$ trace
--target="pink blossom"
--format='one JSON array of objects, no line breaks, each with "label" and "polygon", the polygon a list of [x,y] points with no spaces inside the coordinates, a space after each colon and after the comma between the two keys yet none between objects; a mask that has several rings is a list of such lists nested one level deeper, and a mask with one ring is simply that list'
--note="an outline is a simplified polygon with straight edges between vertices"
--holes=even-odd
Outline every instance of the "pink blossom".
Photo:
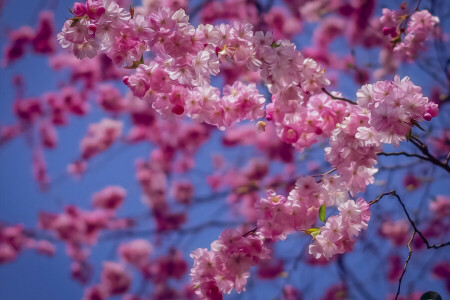
[{"label": "pink blossom", "polygon": [[93,206],[99,208],[115,211],[122,205],[124,200],[126,196],[126,190],[119,186],[109,186],[94,194],[92,198]]},{"label": "pink blossom", "polygon": [[131,264],[137,267],[141,267],[148,262],[150,254],[152,253],[153,249],[150,243],[145,240],[141,239],[137,239],[130,242],[123,244],[119,247],[119,254],[126,262]]},{"label": "pink blossom", "polygon": [[104,286],[109,295],[118,295],[126,293],[130,288],[131,282],[131,278],[129,274],[128,274],[123,266],[117,263],[111,262],[103,262],[103,268],[101,276],[101,285]]}]

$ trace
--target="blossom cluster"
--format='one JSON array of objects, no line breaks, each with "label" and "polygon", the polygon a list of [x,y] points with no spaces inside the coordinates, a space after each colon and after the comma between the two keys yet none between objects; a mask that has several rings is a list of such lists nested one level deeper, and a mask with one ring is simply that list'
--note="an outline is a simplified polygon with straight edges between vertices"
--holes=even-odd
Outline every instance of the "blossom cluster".
[{"label": "blossom cluster", "polygon": [[18,60],[25,55],[28,47],[32,47],[33,52],[40,54],[53,54],[56,49],[56,43],[53,37],[55,33],[55,30],[53,22],[54,17],[53,12],[47,11],[40,12],[39,22],[35,30],[28,26],[25,26],[13,31],[9,35],[9,42],[4,51],[4,57],[2,63],[4,67]]},{"label": "blossom cluster", "polygon": [[302,151],[310,147],[317,142],[320,137],[325,138],[330,137],[337,124],[342,122],[347,113],[349,104],[339,101],[332,100],[329,96],[323,93],[310,96],[301,97],[302,93],[300,87],[292,86],[280,93],[273,95],[272,102],[267,107],[267,118],[275,123],[278,137],[284,142],[292,145],[298,150]]},{"label": "blossom cluster", "polygon": [[82,139],[81,144],[81,157],[85,160],[89,159],[98,154],[106,150],[119,138],[122,133],[122,122],[110,119],[104,119],[98,123],[90,124],[87,135]]},{"label": "blossom cluster", "polygon": [[155,290],[152,294],[152,299],[166,299],[167,295],[173,295],[174,298],[179,299],[183,298],[188,299],[191,292],[188,288],[183,294],[179,294],[169,286],[169,280],[175,279],[179,280],[183,277],[187,270],[187,264],[181,252],[175,249],[171,248],[168,254],[157,257],[153,257],[153,246],[147,241],[143,239],[136,239],[125,243],[122,243],[118,249],[118,253],[121,261],[117,262],[108,261],[103,263],[103,267],[101,275],[100,282],[85,289],[83,300],[105,300],[118,295],[123,295],[123,299],[137,299],[131,294],[132,274],[130,268],[140,272],[144,279],[153,282],[155,286]]},{"label": "blossom cluster", "polygon": [[[252,25],[236,22],[232,24],[208,25],[201,24],[196,28],[189,23],[189,18],[182,9],[173,12],[167,8],[162,8],[147,15],[138,14],[134,16],[122,9],[113,0],[89,0],[85,4],[77,3],[73,9],[74,17],[66,22],[58,38],[62,47],[67,48],[79,58],[96,56],[98,51],[107,55],[117,64],[137,69],[132,75],[123,77],[124,82],[136,96],[150,102],[154,108],[164,116],[186,115],[198,120],[223,128],[244,119],[255,120],[265,115],[264,108],[265,100],[253,84],[245,85],[239,82],[225,86],[222,98],[218,89],[210,85],[210,75],[218,75],[220,63],[232,63],[237,66],[243,66],[252,71],[261,70],[261,76],[273,94],[279,105],[274,107],[296,106],[293,111],[282,111],[294,113],[305,97],[319,92],[322,87],[329,84],[320,65],[310,58],[305,59],[292,42],[286,41],[275,41],[270,33],[258,32],[254,34]],[[145,63],[144,55],[149,49],[154,57],[149,63]],[[320,127],[314,124],[309,126],[317,133]],[[305,119],[304,114],[298,113],[297,118]]]},{"label": "blossom cluster", "polygon": [[[92,211],[82,210],[75,206],[70,205],[65,207],[65,211],[59,214],[45,212],[41,212],[39,216],[39,225],[40,229],[47,231],[55,236],[59,240],[65,243],[67,255],[73,260],[71,266],[71,274],[73,278],[81,283],[87,283],[90,278],[92,270],[87,261],[90,253],[89,247],[97,243],[101,231],[109,229],[114,230],[127,228],[133,225],[132,219],[114,217],[115,211],[118,207],[103,207]],[[120,187],[108,187],[93,196],[93,205],[97,206],[99,202],[99,198],[104,198],[102,201],[108,202],[108,197],[110,202],[116,202],[112,198],[117,197],[111,191]]]},{"label": "blossom cluster", "polygon": [[55,245],[44,239],[40,240],[34,239],[31,235],[31,233],[26,233],[23,225],[19,224],[14,226],[6,226],[0,225],[0,264],[9,262],[14,261],[21,252],[25,249],[35,249],[37,253],[49,256],[54,256],[56,249]]},{"label": "blossom cluster", "polygon": [[391,144],[397,147],[400,142],[405,140],[412,127],[424,120],[429,120],[438,115],[438,108],[437,104],[428,100],[422,93],[420,87],[414,85],[407,76],[401,80],[397,75],[393,81],[379,81],[373,84],[364,85],[357,93],[357,100],[358,106],[352,106],[349,114],[333,132],[330,141],[330,147],[325,148],[325,156],[328,162],[335,166],[348,184],[351,194],[355,195],[359,192],[365,191],[366,186],[374,182],[373,175],[378,171],[374,166],[377,162],[377,153],[382,151],[381,144]]},{"label": "blossom cluster", "polygon": [[[223,232],[218,240],[211,244],[211,250],[203,249],[198,249],[192,252],[191,256],[194,260],[194,267],[190,270],[196,292],[202,299],[222,299],[222,293],[229,293],[233,289],[239,292],[243,291],[249,275],[248,270],[253,266],[270,258],[269,242],[286,239],[287,235],[296,231],[302,231],[311,234],[314,238],[308,252],[318,259],[323,255],[327,260],[335,255],[351,251],[360,231],[367,229],[370,213],[368,203],[361,198],[356,201],[349,199],[346,184],[339,175],[323,175],[319,183],[311,176],[299,178],[287,198],[272,190],[268,190],[265,198],[260,198],[256,205],[256,209],[258,216],[257,227],[253,230],[243,234],[236,230],[228,229]],[[319,216],[319,211],[328,206],[337,206],[340,213],[338,216],[330,216],[322,228],[312,228]]]},{"label": "blossom cluster", "polygon": [[[427,10],[416,11],[410,15],[405,14],[401,11],[394,11],[384,8],[382,17],[379,19],[385,35],[389,35],[393,38],[394,46],[393,51],[403,57],[410,59],[412,59],[416,57],[420,51],[424,50],[424,43],[429,36],[434,32],[435,25],[439,23],[439,18],[433,15]],[[402,41],[400,33],[401,35],[404,29],[401,25],[407,22],[406,31],[406,35]]]},{"label": "blossom cluster", "polygon": [[330,216],[327,220],[325,225],[320,228],[320,233],[316,235],[313,242],[309,247],[309,253],[315,256],[316,260],[322,256],[328,259],[337,254],[341,254],[352,251],[353,246],[360,231],[367,229],[370,218],[369,204],[360,197],[356,202],[353,200],[349,200],[339,205],[338,207],[340,214],[336,216]]},{"label": "blossom cluster", "polygon": [[250,275],[249,271],[251,266],[256,265],[260,260],[268,258],[270,251],[264,244],[261,236],[257,234],[243,234],[234,229],[226,229],[221,234],[218,240],[214,241],[211,245],[211,250],[200,248],[192,252],[191,256],[194,260],[194,264],[191,270],[192,281],[195,286],[196,293],[202,299],[222,299],[222,294],[229,293],[234,289],[239,293],[245,290],[247,279]]}]

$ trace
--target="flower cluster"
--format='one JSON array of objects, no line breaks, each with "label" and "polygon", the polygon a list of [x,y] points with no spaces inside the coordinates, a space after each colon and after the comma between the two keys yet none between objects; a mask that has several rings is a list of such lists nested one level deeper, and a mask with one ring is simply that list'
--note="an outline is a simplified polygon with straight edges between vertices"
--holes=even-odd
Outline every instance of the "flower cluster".
[{"label": "flower cluster", "polygon": [[353,200],[349,200],[339,205],[338,207],[340,214],[336,216],[332,216],[328,218],[325,225],[320,228],[320,233],[316,235],[313,242],[309,247],[309,253],[311,254],[317,259],[323,256],[328,259],[337,254],[342,254],[353,250],[353,246],[360,231],[367,229],[370,218],[369,204],[360,197],[356,202]]},{"label": "flower cluster", "polygon": [[119,138],[122,133],[122,122],[110,119],[103,119],[101,122],[92,124],[89,127],[88,132],[81,142],[81,156],[85,161],[100,153],[106,150]]},{"label": "flower cluster", "polygon": [[379,133],[379,138],[382,143],[388,143],[397,146],[399,142],[405,140],[408,133],[414,125],[424,120],[430,121],[434,117],[438,116],[438,104],[431,102],[422,93],[421,87],[414,85],[407,76],[401,79],[397,75],[393,81],[379,81],[373,84],[364,85],[357,93],[357,101],[359,106],[367,109],[370,113],[369,125],[373,128],[374,132]]},{"label": "flower cluster", "polygon": [[[165,116],[186,115],[198,120],[223,128],[244,119],[255,120],[265,115],[264,108],[265,100],[253,84],[247,86],[239,82],[226,86],[222,98],[218,89],[210,86],[210,76],[219,74],[219,63],[225,63],[255,71],[261,70],[261,76],[274,96],[274,111],[281,109],[276,121],[280,124],[280,130],[291,125],[292,121],[287,120],[282,124],[285,114],[290,113],[295,114],[286,118],[304,120],[313,135],[320,134],[320,123],[309,124],[314,117],[310,114],[306,115],[300,107],[309,95],[318,93],[322,87],[329,84],[320,65],[310,58],[305,59],[292,42],[286,41],[275,41],[270,33],[258,32],[254,34],[252,25],[238,22],[232,24],[208,25],[201,24],[196,28],[189,23],[189,19],[182,8],[173,13],[169,8],[161,8],[147,15],[143,14],[131,15],[111,0],[89,0],[85,4],[77,3],[73,9],[74,17],[66,22],[58,38],[62,46],[68,49],[81,59],[86,56],[93,58],[98,52],[107,54],[116,64],[137,68],[133,75],[123,77],[123,81],[131,90],[135,96],[149,101],[156,110]],[[154,54],[154,59],[148,63],[144,63],[144,52],[149,50]],[[325,123],[333,123],[333,119],[340,119],[324,112]],[[315,138],[310,138],[305,147],[313,142]],[[325,124],[325,129],[331,125]]]},{"label": "flower cluster", "polygon": [[[416,11],[409,16],[404,14],[400,11],[392,11],[384,7],[382,17],[380,18],[380,22],[383,28],[383,33],[386,35],[390,35],[394,40],[394,46],[393,51],[399,54],[403,57],[410,59],[415,58],[424,47],[424,43],[426,40],[433,32],[435,25],[439,23],[439,18],[433,15],[427,10]],[[402,24],[407,21],[404,19],[408,19],[407,23],[406,34],[403,41],[400,36],[402,32]]]},{"label": "flower cluster", "polygon": [[107,261],[103,263],[103,269],[101,275],[101,281],[98,285],[91,287],[87,289],[84,294],[83,300],[90,300],[97,299],[104,300],[110,297],[124,294],[130,289],[131,285],[131,276],[127,272],[122,264]]},{"label": "flower cluster", "polygon": [[32,47],[33,52],[40,54],[53,54],[56,49],[56,41],[54,37],[55,33],[53,12],[48,11],[44,11],[40,13],[38,26],[35,31],[31,27],[25,26],[13,31],[9,35],[9,42],[5,49],[2,64],[3,66],[7,66],[24,56],[29,46]]},{"label": "flower cluster", "polygon": [[109,186],[94,194],[92,198],[93,206],[97,208],[106,209],[104,210],[114,211],[118,209],[122,205],[126,195],[126,190],[119,186]]},{"label": "flower cluster", "polygon": [[383,237],[389,239],[394,245],[399,246],[406,245],[408,242],[410,229],[410,225],[408,221],[404,219],[399,219],[401,220],[393,221],[389,220],[382,223],[379,229],[379,234]]},{"label": "flower cluster", "polygon": [[24,229],[24,226],[20,224],[21,225],[9,226],[4,226],[0,225],[0,264],[9,262],[14,261],[21,252],[25,249],[35,249],[37,253],[45,255],[50,256],[54,255],[56,248],[53,244],[46,240],[36,240],[28,236]]},{"label": "flower cluster", "polygon": [[298,150],[303,150],[310,147],[317,142],[320,137],[326,138],[331,136],[332,131],[336,128],[336,124],[341,123],[347,113],[348,107],[348,103],[332,100],[327,94],[317,94],[310,97],[303,97],[301,89],[296,86],[292,86],[282,92],[273,95],[272,102],[267,107],[267,118],[275,122],[278,137],[286,143],[291,144]]},{"label": "flower cluster", "polygon": [[338,171],[345,179],[352,195],[365,190],[366,186],[374,182],[373,175],[378,171],[374,166],[377,162],[377,153],[382,151],[381,144],[392,144],[397,147],[401,141],[406,140],[407,135],[413,126],[424,120],[430,120],[438,114],[438,106],[423,96],[420,87],[414,85],[407,76],[400,80],[397,75],[393,81],[379,81],[373,84],[364,85],[357,93],[357,100],[358,106],[352,106],[349,114],[339,126],[334,130],[330,139],[330,147],[325,148],[325,157]]},{"label": "flower cluster", "polygon": [[[367,224],[370,218],[369,204],[362,199],[349,201],[348,188],[340,175],[322,175],[319,183],[311,176],[299,178],[287,198],[277,194],[272,190],[268,190],[265,198],[260,198],[256,205],[257,221],[257,228],[243,235],[236,230],[224,230],[219,239],[211,244],[211,250],[203,249],[197,249],[190,255],[194,260],[194,266],[191,273],[197,294],[204,299],[222,299],[222,293],[229,293],[233,288],[239,292],[244,291],[250,268],[261,260],[266,260],[270,258],[270,241],[285,240],[287,235],[296,231],[303,231],[312,235],[314,239],[310,247],[310,253],[317,259],[323,256],[328,260],[336,254],[351,251],[360,231],[367,229]],[[312,228],[319,216],[319,211],[328,206],[337,206],[340,214],[336,216],[330,216],[322,228]],[[275,269],[279,270],[278,264]]]},{"label": "flower cluster", "polygon": [[211,250],[200,248],[192,252],[191,256],[194,260],[194,264],[191,270],[191,274],[196,293],[202,299],[222,299],[222,293],[229,293],[234,289],[239,293],[245,290],[247,279],[250,275],[249,271],[251,266],[256,265],[259,261],[269,258],[270,250],[264,246],[263,240],[261,236],[257,234],[243,235],[237,230],[231,229],[227,229],[222,232],[219,238],[211,244]]},{"label": "flower cluster", "polygon": [[266,198],[261,198],[257,207],[259,216],[258,221],[258,231],[265,237],[275,241],[279,239],[285,240],[288,234],[296,231],[305,230],[311,227],[316,222],[319,209],[322,204],[320,200],[320,186],[313,177],[306,177],[298,180],[295,188],[291,190],[287,199],[283,196],[277,195],[274,191],[270,190],[266,193]]}]

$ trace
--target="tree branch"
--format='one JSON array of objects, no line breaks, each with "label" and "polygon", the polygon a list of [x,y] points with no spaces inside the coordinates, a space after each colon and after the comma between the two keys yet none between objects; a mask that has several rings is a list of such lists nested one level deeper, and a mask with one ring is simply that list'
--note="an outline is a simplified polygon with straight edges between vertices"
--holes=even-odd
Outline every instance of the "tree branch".
[{"label": "tree branch", "polygon": [[376,154],[379,156],[402,156],[413,157],[417,157],[423,160],[430,160],[426,157],[418,154],[412,153],[408,153],[403,151],[401,152],[380,152]]},{"label": "tree branch", "polygon": [[357,105],[357,103],[349,99],[341,97],[337,97],[332,94],[329,92],[324,88],[320,89],[334,100],[339,100],[347,102],[353,105]]},{"label": "tree branch", "polygon": [[413,145],[417,148],[418,148],[421,153],[428,159],[425,159],[436,165],[442,168],[448,172],[450,173],[450,168],[448,159],[444,162],[440,160],[434,156],[430,153],[427,145],[418,138],[412,135],[410,140]]},{"label": "tree branch", "polygon": [[440,244],[436,245],[434,244],[430,244],[429,242],[422,233],[417,227],[415,223],[410,216],[407,210],[405,205],[395,190],[392,190],[392,191],[385,193],[382,194],[376,198],[376,199],[369,202],[369,205],[372,205],[378,202],[384,197],[390,195],[395,196],[398,201],[402,207],[403,210],[406,215],[407,218],[414,230],[414,232],[418,234],[427,247],[427,250],[431,248],[436,249],[450,245],[450,241]]},{"label": "tree branch", "polygon": [[404,266],[402,273],[399,279],[398,287],[397,292],[395,298],[395,300],[397,300],[400,293],[401,286],[402,280],[406,271],[406,270],[412,254],[412,251],[411,244],[415,236],[416,232],[414,231],[407,245],[408,247],[408,255],[406,260]]}]

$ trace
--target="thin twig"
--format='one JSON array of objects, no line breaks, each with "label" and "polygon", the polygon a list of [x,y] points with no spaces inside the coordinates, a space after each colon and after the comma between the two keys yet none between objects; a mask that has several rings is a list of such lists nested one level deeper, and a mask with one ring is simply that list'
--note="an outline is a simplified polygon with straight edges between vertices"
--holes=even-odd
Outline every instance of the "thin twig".
[{"label": "thin twig", "polygon": [[436,165],[442,168],[448,172],[450,173],[450,166],[448,165],[448,161],[443,162],[434,156],[429,152],[428,146],[417,137],[415,136],[411,136],[410,142],[417,148],[418,148],[421,153],[427,158],[427,160]]},{"label": "thin twig", "polygon": [[337,100],[339,100],[347,102],[353,105],[357,105],[357,103],[351,100],[346,98],[340,97],[335,96],[329,92],[324,88],[322,88],[322,91],[332,98],[332,99]]},{"label": "thin twig", "polygon": [[416,232],[417,231],[414,231],[407,245],[408,247],[408,255],[404,265],[402,273],[399,279],[397,292],[395,298],[395,300],[397,300],[400,293],[401,286],[402,280],[406,271],[406,270],[412,254],[412,251],[411,244],[415,236]]},{"label": "thin twig", "polygon": [[369,205],[373,205],[379,201],[384,197],[388,195],[393,195],[391,196],[397,197],[396,198],[402,207],[403,210],[407,217],[407,218],[414,230],[420,237],[427,247],[427,250],[431,248],[436,249],[450,245],[450,241],[440,244],[436,245],[434,244],[430,244],[429,242],[422,233],[417,227],[415,223],[410,216],[410,215],[407,210],[405,205],[395,190],[392,190],[392,191],[385,193],[382,194],[376,198],[376,199],[369,202]]},{"label": "thin twig", "polygon": [[418,154],[412,153],[408,153],[403,151],[401,152],[381,152],[377,153],[377,155],[382,156],[402,156],[413,157],[417,157],[423,160],[425,160],[429,161],[430,160],[426,157]]}]

